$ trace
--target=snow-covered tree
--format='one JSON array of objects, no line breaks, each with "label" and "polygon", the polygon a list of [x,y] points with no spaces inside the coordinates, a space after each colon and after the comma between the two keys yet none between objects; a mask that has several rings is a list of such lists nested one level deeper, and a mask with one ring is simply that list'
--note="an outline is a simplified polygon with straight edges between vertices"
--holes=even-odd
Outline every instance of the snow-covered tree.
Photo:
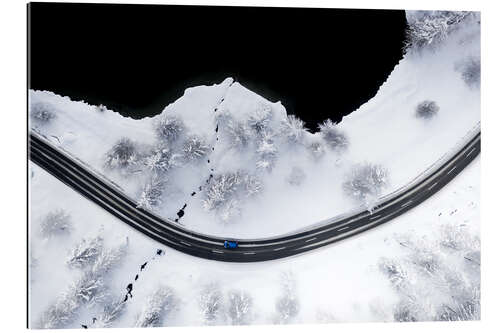
[{"label": "snow-covered tree", "polygon": [[162,115],[154,124],[154,128],[158,139],[163,142],[168,143],[172,143],[176,141],[181,135],[185,130],[185,126],[182,120],[178,117],[174,115]]},{"label": "snow-covered tree", "polygon": [[379,269],[389,280],[392,286],[397,290],[401,292],[409,289],[408,285],[409,281],[408,274],[400,262],[395,259],[386,258],[382,258],[378,264]]},{"label": "snow-covered tree", "polygon": [[182,147],[182,152],[184,160],[188,162],[191,162],[199,160],[207,155],[210,150],[210,148],[205,141],[200,138],[196,136],[190,136],[184,143]]},{"label": "snow-covered tree", "polygon": [[249,114],[247,121],[248,127],[258,134],[263,133],[268,127],[271,120],[273,116],[272,111],[272,107],[268,104],[264,103],[260,103],[254,111]]},{"label": "snow-covered tree", "polygon": [[210,183],[205,193],[206,193],[203,203],[204,208],[209,211],[215,211],[222,215],[225,222],[231,217],[238,214],[240,212],[237,208],[237,192],[242,181],[240,173],[234,172],[236,173],[227,173],[215,176]]},{"label": "snow-covered tree", "polygon": [[77,312],[80,307],[76,297],[71,293],[75,290],[70,290],[60,295],[58,299],[42,313],[40,318],[34,326],[40,329],[56,329],[63,328],[73,322],[76,318]]},{"label": "snow-covered tree", "polygon": [[54,112],[55,108],[52,104],[45,102],[35,102],[30,104],[30,118],[34,124],[39,125],[43,125],[50,122],[52,119],[56,118],[56,113]]},{"label": "snow-covered tree", "polygon": [[479,88],[481,81],[481,63],[479,57],[469,56],[455,65],[455,69],[459,72],[463,80],[469,87],[474,88]]},{"label": "snow-covered tree", "polygon": [[433,321],[480,320],[480,245],[479,238],[472,236],[465,227],[454,225],[444,225],[437,240],[430,240],[426,238],[418,238],[412,234],[398,235],[395,240],[402,246],[405,253],[403,257],[395,259],[382,258],[379,263],[379,269],[389,280],[399,298],[398,303],[394,306],[393,315],[395,321]]},{"label": "snow-covered tree", "polygon": [[200,294],[199,299],[199,304],[200,312],[203,318],[206,323],[211,324],[217,320],[221,314],[223,302],[223,296],[219,286],[215,283],[211,283],[204,286]]},{"label": "snow-covered tree", "polygon": [[254,196],[262,191],[262,184],[259,178],[244,171],[240,170],[239,171],[226,173],[215,176],[210,182],[205,192],[205,197],[203,201],[203,207],[208,211],[215,211],[223,222],[228,222],[232,218],[239,215],[241,211],[240,205],[243,200],[248,197]]},{"label": "snow-covered tree", "polygon": [[262,192],[263,188],[263,184],[262,182],[257,176],[246,173],[247,172],[239,171],[240,175],[242,175],[243,179],[243,183],[244,195],[247,197],[251,197],[257,195]]},{"label": "snow-covered tree", "polygon": [[161,145],[152,150],[150,154],[146,156],[143,160],[143,162],[147,169],[151,171],[155,175],[159,175],[163,174],[172,168],[178,165],[178,155],[173,153],[168,147]]},{"label": "snow-covered tree", "polygon": [[48,213],[42,220],[40,226],[40,232],[43,238],[47,238],[69,234],[73,228],[73,223],[72,223],[70,215],[63,210],[59,209]]},{"label": "snow-covered tree", "polygon": [[259,170],[271,171],[275,165],[278,155],[278,149],[275,140],[274,135],[271,133],[264,130],[261,134],[261,138],[258,144],[256,152],[257,156],[256,168]]},{"label": "snow-covered tree", "polygon": [[137,327],[160,327],[166,315],[171,311],[174,306],[174,297],[173,293],[171,289],[167,287],[161,287],[154,292],[147,300],[141,312],[138,316],[135,325]]},{"label": "snow-covered tree", "polygon": [[130,139],[126,138],[121,138],[116,142],[110,150],[106,153],[105,157],[105,161],[104,166],[110,169],[121,169],[126,168],[137,163],[138,155],[136,146]]},{"label": "snow-covered tree", "polygon": [[459,23],[469,16],[470,16],[471,12],[458,11],[419,11],[415,12],[409,12],[408,19],[408,27],[406,33],[406,41],[405,50],[418,51],[427,48],[434,48],[444,41],[449,35],[453,31],[458,27]]},{"label": "snow-covered tree", "polygon": [[160,205],[162,201],[162,197],[165,186],[166,181],[164,177],[152,175],[149,179],[144,186],[138,201],[138,207],[150,210],[154,209]]},{"label": "snow-covered tree", "polygon": [[475,236],[468,232],[466,228],[460,228],[450,224],[445,224],[440,229],[440,238],[439,243],[442,247],[456,251],[461,251],[468,252],[473,251],[480,250],[480,241],[479,237]]},{"label": "snow-covered tree", "polygon": [[275,307],[277,312],[276,322],[280,324],[285,324],[289,323],[298,315],[300,308],[298,298],[296,292],[296,286],[294,276],[290,272],[282,273],[282,295],[277,299]]},{"label": "snow-covered tree", "polygon": [[124,314],[126,307],[126,303],[121,298],[110,303],[106,303],[103,307],[103,309],[95,319],[97,319],[93,323],[93,328],[105,328],[110,327],[112,323],[118,319]]},{"label": "snow-covered tree", "polygon": [[295,144],[302,142],[303,139],[307,130],[305,127],[305,123],[299,118],[294,115],[288,115],[286,119],[281,122],[280,131],[281,133],[290,143]]},{"label": "snow-covered tree", "polygon": [[388,171],[381,165],[369,163],[363,163],[354,166],[347,178],[342,185],[345,194],[369,207],[374,204],[381,192],[388,182]]},{"label": "snow-covered tree", "polygon": [[325,143],[332,149],[338,151],[342,151],[348,148],[349,142],[347,137],[344,132],[339,129],[338,128],[337,124],[333,122],[329,119],[328,119],[318,126],[320,130],[320,134]]},{"label": "snow-covered tree", "polygon": [[332,323],[338,320],[336,318],[335,316],[331,311],[323,309],[320,309],[316,311],[316,322],[319,323]]},{"label": "snow-covered tree", "polygon": [[439,109],[439,107],[435,101],[425,100],[423,101],[417,105],[415,113],[417,118],[420,118],[429,119],[433,117],[438,113]]},{"label": "snow-covered tree", "polygon": [[97,304],[103,305],[108,301],[110,297],[106,283],[106,279],[107,275],[111,269],[116,267],[123,259],[127,253],[128,241],[114,248],[103,250],[90,267],[86,268],[81,276],[71,284],[69,288],[56,299],[42,314],[36,326],[39,328],[64,328],[71,324],[75,319],[79,310],[84,306],[91,307]]},{"label": "snow-covered tree", "polygon": [[107,249],[102,251],[100,256],[98,256],[91,269],[95,274],[99,275],[103,275],[109,272],[113,268],[114,268],[123,261],[128,252],[128,237],[126,241],[113,248]]},{"label": "snow-covered tree", "polygon": [[107,299],[108,295],[104,283],[104,277],[100,274],[98,274],[92,270],[87,270],[77,281],[73,283],[72,288],[78,304],[86,304],[92,307],[97,304],[99,304],[103,301]]},{"label": "snow-covered tree", "polygon": [[29,251],[29,266],[30,270],[33,270],[38,267],[39,261],[39,260],[35,254],[33,247],[30,246]]},{"label": "snow-covered tree", "polygon": [[67,260],[67,264],[71,267],[79,268],[83,268],[90,265],[93,265],[98,257],[101,253],[103,249],[103,240],[101,236],[99,236],[89,239],[84,239],[79,243],[71,250]]},{"label": "snow-covered tree", "polygon": [[252,299],[248,293],[241,291],[234,290],[229,292],[228,297],[228,316],[230,320],[232,325],[242,325],[249,324],[251,319]]},{"label": "snow-covered tree", "polygon": [[213,181],[211,181],[210,185],[206,191],[206,198],[204,201],[204,206],[207,210],[211,210],[216,209],[222,206],[237,190],[240,181],[236,173],[226,173],[214,177]]},{"label": "snow-covered tree", "polygon": [[217,125],[220,132],[226,139],[230,147],[240,149],[248,146],[249,142],[251,141],[252,135],[250,128],[245,123],[235,120],[233,116],[227,111],[223,111],[217,114],[216,119]]}]

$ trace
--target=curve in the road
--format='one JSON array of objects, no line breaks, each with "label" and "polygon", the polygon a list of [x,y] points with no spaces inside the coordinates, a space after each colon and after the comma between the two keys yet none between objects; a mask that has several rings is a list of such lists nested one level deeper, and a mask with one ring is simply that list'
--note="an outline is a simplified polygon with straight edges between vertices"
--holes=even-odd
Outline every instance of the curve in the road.
[{"label": "curve in the road", "polygon": [[163,219],[150,212],[137,207],[137,203],[112,185],[69,156],[59,150],[38,134],[31,132],[29,138],[29,158],[45,170],[82,195],[143,234],[167,246],[187,254],[207,259],[232,262],[253,262],[271,260],[295,255],[322,247],[355,235],[389,221],[416,206],[437,192],[448,183],[470,163],[480,152],[480,132],[475,135],[466,145],[430,174],[398,195],[380,203],[371,211],[366,210],[340,219],[331,219],[329,223],[306,230],[274,238],[238,240],[240,246],[236,249],[225,249],[223,245],[224,239],[187,230],[174,222]]}]

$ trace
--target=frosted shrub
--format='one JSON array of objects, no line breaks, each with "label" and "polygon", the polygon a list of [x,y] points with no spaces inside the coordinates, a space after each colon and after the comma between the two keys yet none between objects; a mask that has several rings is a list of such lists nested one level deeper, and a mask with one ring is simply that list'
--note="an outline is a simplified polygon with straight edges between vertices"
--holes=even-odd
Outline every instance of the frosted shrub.
[{"label": "frosted shrub", "polygon": [[181,119],[176,116],[172,115],[162,115],[155,123],[155,132],[159,140],[164,142],[171,143],[175,142],[185,130],[185,126]]},{"label": "frosted shrub", "polygon": [[138,201],[138,207],[150,210],[152,210],[160,205],[162,201],[161,200],[163,192],[165,185],[165,181],[161,177],[153,176],[145,183],[143,190]]},{"label": "frosted shrub", "polygon": [[161,327],[165,316],[171,311],[174,305],[173,298],[173,293],[171,289],[166,287],[161,287],[152,294],[146,301],[146,303],[143,308],[136,321],[135,326],[138,327]]},{"label": "frosted shrub", "polygon": [[47,214],[41,221],[40,230],[41,235],[45,238],[49,238],[55,236],[66,235],[70,233],[73,228],[73,225],[70,216],[63,210],[57,210]]},{"label": "frosted shrub", "polygon": [[207,155],[211,148],[206,144],[204,140],[196,136],[190,136],[184,143],[182,147],[182,151],[184,159],[189,162],[195,161],[200,159]]},{"label": "frosted shrub", "polygon": [[105,167],[111,169],[122,168],[126,168],[130,166],[135,164],[137,160],[137,150],[135,145],[130,139],[126,138],[120,138],[115,144],[106,154],[105,159]]},{"label": "frosted shrub", "polygon": [[282,295],[278,299],[275,306],[277,313],[277,317],[276,319],[277,323],[282,324],[291,323],[289,322],[298,315],[300,309],[298,300],[295,289],[295,282],[292,273],[286,273],[282,275]]},{"label": "frosted shrub", "polygon": [[387,185],[388,171],[380,165],[368,163],[362,163],[354,166],[351,172],[342,185],[345,194],[358,201],[368,206],[374,203],[380,194],[382,189]]},{"label": "frosted shrub", "polygon": [[69,256],[67,260],[67,264],[71,267],[79,268],[83,268],[94,264],[98,257],[101,253],[103,249],[103,241],[102,237],[98,236],[88,240],[84,239],[71,250]]},{"label": "frosted shrub", "polygon": [[408,28],[406,32],[406,44],[405,48],[408,52],[410,50],[419,51],[426,48],[433,48],[437,46],[445,40],[449,34],[457,28],[459,22],[463,21],[466,17],[470,15],[470,12],[448,11],[430,11],[428,12],[416,12],[419,14],[410,18]]},{"label": "frosted shrub", "polygon": [[232,325],[242,325],[249,324],[251,319],[250,317],[252,306],[252,298],[246,293],[242,291],[231,291],[228,295],[228,302],[229,300],[228,309],[228,315]]},{"label": "frosted shrub", "polygon": [[303,121],[297,117],[293,115],[288,115],[286,120],[282,121],[280,129],[282,135],[286,137],[289,142],[294,144],[302,142],[304,136],[307,131],[305,125]]},{"label": "frosted shrub", "polygon": [[328,119],[319,125],[320,133],[321,137],[330,148],[338,151],[342,151],[348,148],[349,142],[346,136],[342,131],[338,129],[336,124],[329,119]]},{"label": "frosted shrub", "polygon": [[479,57],[469,57],[455,65],[455,69],[460,73],[463,80],[468,86],[472,88],[476,88],[480,86],[481,76],[481,63]]},{"label": "frosted shrub", "polygon": [[223,296],[220,290],[218,285],[214,283],[210,283],[204,287],[200,294],[199,299],[199,306],[201,314],[203,318],[206,323],[213,323],[220,316],[222,308]]},{"label": "frosted shrub", "polygon": [[426,101],[423,101],[417,105],[415,113],[417,118],[429,119],[433,117],[438,113],[439,109],[439,107],[436,102],[428,100],[424,100]]},{"label": "frosted shrub", "polygon": [[31,104],[30,109],[30,119],[38,125],[42,125],[47,123],[51,121],[52,119],[56,118],[56,114],[55,114],[53,105],[45,102],[36,102]]}]

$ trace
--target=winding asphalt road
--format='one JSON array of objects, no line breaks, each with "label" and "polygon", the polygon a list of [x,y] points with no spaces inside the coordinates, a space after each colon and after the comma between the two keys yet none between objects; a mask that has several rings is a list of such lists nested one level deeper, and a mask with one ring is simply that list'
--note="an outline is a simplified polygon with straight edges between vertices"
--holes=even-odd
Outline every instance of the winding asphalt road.
[{"label": "winding asphalt road", "polygon": [[448,183],[468,165],[480,152],[480,132],[473,137],[464,147],[433,172],[394,196],[387,198],[376,206],[371,212],[367,210],[359,212],[347,217],[332,218],[319,226],[283,236],[272,238],[250,240],[246,239],[238,240],[240,246],[236,249],[226,249],[222,246],[225,239],[189,231],[172,221],[161,218],[152,213],[137,207],[137,203],[124,194],[114,186],[59,150],[38,134],[31,132],[29,138],[29,159],[70,187],[140,232],[167,246],[187,254],[207,259],[231,262],[254,262],[272,260],[295,255],[322,247],[355,235],[387,222],[413,208],[437,192]]}]

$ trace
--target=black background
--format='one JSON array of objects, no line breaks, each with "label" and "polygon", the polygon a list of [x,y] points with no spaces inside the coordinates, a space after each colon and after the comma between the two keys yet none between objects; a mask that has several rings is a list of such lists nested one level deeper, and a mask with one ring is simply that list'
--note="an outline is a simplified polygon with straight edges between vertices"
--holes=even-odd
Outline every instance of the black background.
[{"label": "black background", "polygon": [[184,89],[193,85],[218,83],[230,75],[248,88],[273,101],[281,100],[289,113],[296,113],[314,131],[317,123],[327,118],[338,121],[375,95],[378,89],[401,58],[406,22],[404,11],[230,7],[147,5],[31,3],[28,8],[29,88],[48,90],[93,104],[103,104],[125,115],[137,118],[154,115],[183,94]]}]

